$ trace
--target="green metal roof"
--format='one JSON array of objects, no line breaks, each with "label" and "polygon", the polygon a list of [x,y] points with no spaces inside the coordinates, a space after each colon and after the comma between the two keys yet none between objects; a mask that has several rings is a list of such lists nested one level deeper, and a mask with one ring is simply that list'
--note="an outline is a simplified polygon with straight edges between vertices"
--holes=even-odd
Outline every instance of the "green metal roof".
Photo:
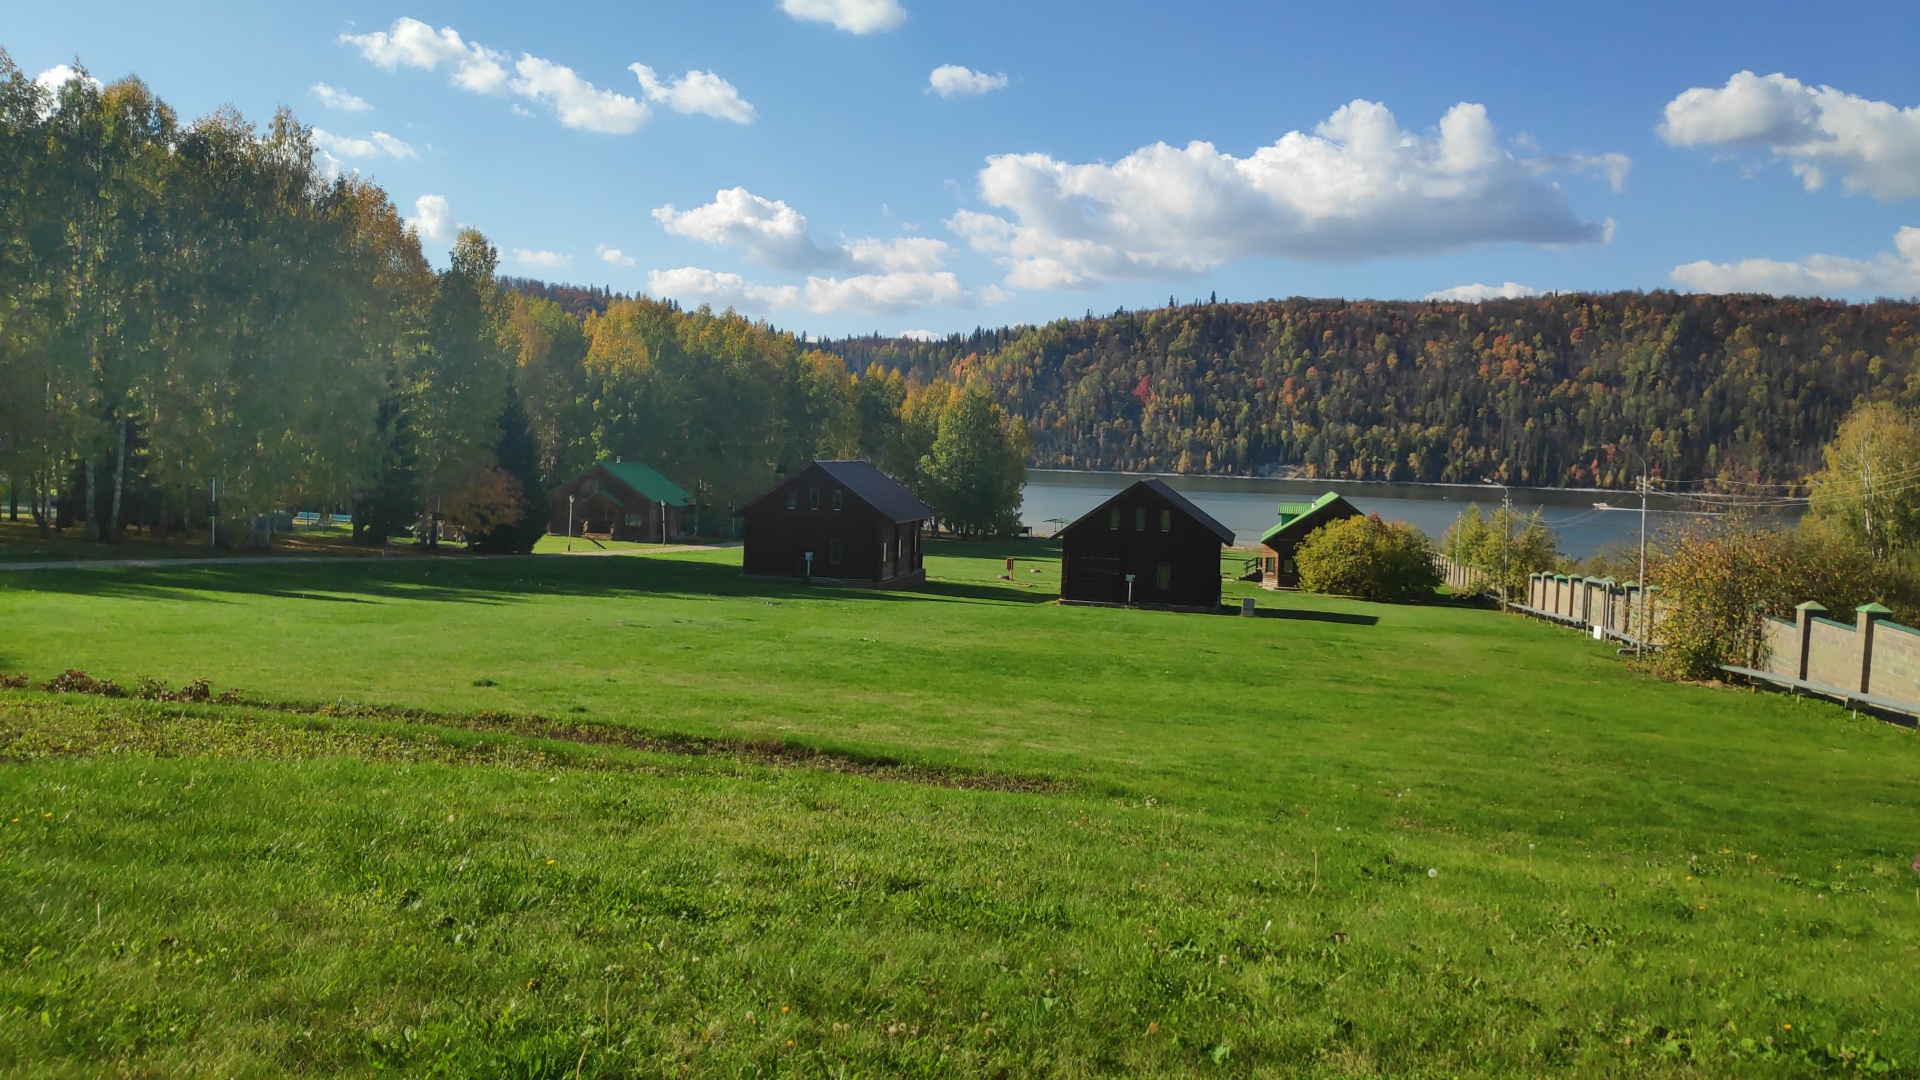
[{"label": "green metal roof", "polygon": [[1337,492],[1328,492],[1309,502],[1283,502],[1277,505],[1279,521],[1262,534],[1261,541],[1264,543],[1300,520],[1328,506],[1342,498]]},{"label": "green metal roof", "polygon": [[597,465],[651,501],[667,506],[679,507],[690,505],[691,497],[687,492],[651,468],[639,462],[602,462]]}]

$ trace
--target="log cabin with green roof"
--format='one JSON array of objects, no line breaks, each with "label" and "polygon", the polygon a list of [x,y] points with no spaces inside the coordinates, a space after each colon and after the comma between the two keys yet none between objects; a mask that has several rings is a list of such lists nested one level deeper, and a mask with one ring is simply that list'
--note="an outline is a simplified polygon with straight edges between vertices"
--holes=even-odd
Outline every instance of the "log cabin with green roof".
[{"label": "log cabin with green roof", "polygon": [[1300,577],[1294,555],[1300,543],[1315,530],[1330,523],[1362,515],[1360,511],[1338,493],[1328,492],[1308,502],[1281,502],[1277,508],[1279,520],[1262,535],[1262,584],[1268,588],[1297,588]]},{"label": "log cabin with green roof", "polygon": [[596,539],[661,543],[686,538],[688,531],[687,511],[692,499],[686,491],[648,466],[638,462],[600,462],[559,488],[551,495],[549,531],[553,534],[592,537]]}]

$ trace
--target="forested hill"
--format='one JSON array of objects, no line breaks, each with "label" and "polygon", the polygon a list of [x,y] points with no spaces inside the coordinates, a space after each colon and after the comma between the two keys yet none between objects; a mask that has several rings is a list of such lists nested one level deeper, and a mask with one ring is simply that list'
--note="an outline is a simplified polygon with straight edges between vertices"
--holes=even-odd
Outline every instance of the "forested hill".
[{"label": "forested hill", "polygon": [[1058,322],[1041,327],[936,341],[856,339],[818,343],[862,368],[869,360],[919,377],[985,374],[1004,405],[1027,420],[1037,466],[1246,474],[1296,469],[1316,477],[1629,487],[1644,454],[1656,476],[1794,481],[1812,466],[1848,408],[1863,396],[1920,405],[1920,305],[1653,293],[1552,296],[1485,303],[1292,300],[1245,304],[1209,303]]}]

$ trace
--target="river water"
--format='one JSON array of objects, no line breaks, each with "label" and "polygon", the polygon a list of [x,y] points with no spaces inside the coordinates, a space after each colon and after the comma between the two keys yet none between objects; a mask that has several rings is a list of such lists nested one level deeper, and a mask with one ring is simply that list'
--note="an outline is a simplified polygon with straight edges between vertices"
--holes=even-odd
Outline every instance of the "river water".
[{"label": "river water", "polygon": [[[1437,541],[1470,503],[1488,512],[1502,502],[1502,489],[1489,485],[1388,484],[1366,482],[1168,475],[1160,477],[1236,534],[1236,546],[1253,546],[1277,518],[1276,503],[1307,501],[1327,491],[1339,492],[1362,511],[1410,523]],[[1636,542],[1640,528],[1639,500],[1634,492],[1514,488],[1511,497],[1522,514],[1540,510],[1544,521],[1556,531],[1562,553],[1583,559],[1607,547]],[[1079,517],[1142,476],[1135,474],[1031,470],[1024,493],[1022,521],[1044,535]],[[1686,518],[1687,505],[1655,495],[1650,498],[1649,529]],[[1599,502],[1618,509],[1597,509]]]}]

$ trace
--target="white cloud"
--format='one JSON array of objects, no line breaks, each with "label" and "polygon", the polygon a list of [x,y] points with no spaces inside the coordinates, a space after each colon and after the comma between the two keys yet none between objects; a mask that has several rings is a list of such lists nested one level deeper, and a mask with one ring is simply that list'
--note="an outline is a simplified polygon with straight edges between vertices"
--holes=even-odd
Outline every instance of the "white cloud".
[{"label": "white cloud", "polygon": [[903,236],[888,241],[870,237],[844,242],[841,248],[851,266],[888,272],[925,272],[937,270],[944,266],[946,256],[952,249],[946,242],[932,238]]},{"label": "white cloud", "polygon": [[712,203],[682,211],[670,204],[654,209],[653,216],[669,233],[716,246],[743,249],[750,262],[786,271],[853,270],[895,273],[930,273],[942,269],[952,245],[934,238],[903,236],[887,240],[871,237],[843,241],[837,248],[824,248],[812,239],[806,217],[783,201],[766,199],[740,187],[718,191]]},{"label": "white cloud", "polygon": [[[507,54],[466,39],[450,26],[437,31],[422,21],[402,17],[388,31],[341,35],[338,42],[357,48],[366,59],[390,71],[403,66],[431,71],[449,69],[453,86],[476,93],[514,95],[547,106],[565,127],[600,133],[630,134],[644,124],[651,112],[646,105],[632,97],[598,87],[566,65],[524,53],[509,72]],[[751,109],[724,80],[709,72],[694,72],[661,89],[662,100],[681,111],[745,109],[751,120]]]},{"label": "white cloud", "polygon": [[625,254],[619,249],[609,247],[604,244],[596,246],[596,253],[601,260],[611,265],[626,266],[631,266],[635,264],[635,259]]},{"label": "white cloud", "polygon": [[800,289],[794,285],[764,286],[748,283],[740,275],[691,267],[662,271],[649,271],[648,291],[658,297],[669,297],[691,305],[706,304],[757,313],[796,307],[800,297]]},{"label": "white cloud", "polygon": [[521,96],[544,103],[553,109],[563,126],[600,133],[629,134],[638,129],[650,115],[647,107],[633,98],[597,87],[578,76],[571,68],[527,54],[514,65],[517,76],[510,84],[512,90]]},{"label": "white cloud", "polygon": [[402,16],[386,31],[375,31],[360,35],[343,34],[337,40],[358,49],[366,59],[391,72],[402,66],[431,71],[446,67],[452,72],[452,84],[471,92],[497,94],[506,91],[508,82],[504,54],[466,40],[450,26],[436,32],[429,24]]},{"label": "white cloud", "polygon": [[407,221],[423,240],[442,242],[452,239],[456,231],[456,226],[448,201],[444,196],[436,194],[424,194],[415,201],[415,215]]},{"label": "white cloud", "polygon": [[96,90],[103,87],[101,81],[83,73],[66,64],[59,64],[40,73],[32,80],[36,86],[53,94],[57,94],[66,83],[77,78],[83,79]]},{"label": "white cloud", "polygon": [[758,117],[753,106],[744,100],[733,85],[713,72],[696,70],[663,83],[648,65],[634,63],[628,67],[636,76],[648,101],[660,103],[682,114],[700,114],[743,124],[750,123]]},{"label": "white cloud", "polygon": [[897,0],[781,0],[781,9],[798,20],[829,23],[838,29],[858,34],[864,34],[895,29],[905,22],[908,14]]},{"label": "white cloud", "polygon": [[1500,145],[1483,106],[1463,102],[1449,110],[1433,135],[1404,131],[1384,105],[1357,100],[1338,110],[1311,134],[1295,131],[1241,159],[1197,140],[1183,149],[1155,143],[1111,164],[1073,165],[1039,153],[992,156],[977,176],[980,197],[1008,215],[960,211],[946,224],[977,250],[998,255],[1008,268],[1007,285],[1031,288],[1085,287],[1101,280],[1193,274],[1234,259],[1262,255],[1326,261],[1437,252],[1477,243],[1514,242],[1560,245],[1606,241],[1610,226],[1576,218],[1559,186],[1541,178],[1539,160],[1518,158]]},{"label": "white cloud", "polygon": [[1536,296],[1539,291],[1529,286],[1511,281],[1496,286],[1479,283],[1462,285],[1429,293],[1423,298],[1430,301],[1438,300],[1477,303],[1495,299],[1513,299]]},{"label": "white cloud", "polygon": [[387,133],[376,131],[366,138],[346,137],[316,127],[312,129],[313,142],[327,152],[348,158],[365,158],[383,155],[404,159],[417,158],[417,153],[411,145]]},{"label": "white cloud", "polygon": [[859,275],[845,278],[808,277],[805,289],[808,308],[818,314],[857,312],[876,314],[902,314],[933,305],[972,307],[972,297],[953,273],[901,272]]},{"label": "white cloud", "polygon": [[1764,149],[1793,162],[1793,170],[1810,192],[1824,186],[1829,168],[1839,173],[1847,190],[1867,192],[1880,201],[1920,197],[1920,107],[1902,109],[1886,102],[1870,100],[1827,86],[1811,87],[1779,73],[1761,77],[1748,70],[1734,74],[1723,88],[1689,88],[1666,105],[1659,134],[1672,145],[1732,149]]},{"label": "white cloud", "polygon": [[957,95],[978,95],[1006,87],[1009,79],[1004,73],[991,75],[959,65],[947,64],[933,69],[929,79],[929,90],[945,98]]},{"label": "white cloud", "polygon": [[755,284],[736,274],[693,267],[649,272],[649,291],[657,296],[671,297],[685,304],[704,303],[758,313],[802,308],[817,314],[855,312],[886,315],[904,314],[931,305],[971,307],[974,299],[953,274],[911,272],[833,277],[808,276],[803,286]]},{"label": "white cloud", "polygon": [[809,234],[806,218],[782,201],[764,199],[741,187],[717,191],[714,202],[682,212],[670,204],[652,210],[652,216],[670,233],[713,245],[744,248],[750,261],[778,269],[794,271],[820,268],[834,263],[834,256],[815,245]]},{"label": "white cloud", "polygon": [[551,251],[516,248],[512,252],[515,262],[522,265],[548,269],[564,268],[570,265],[572,257]]},{"label": "white cloud", "polygon": [[1689,291],[1717,293],[1759,293],[1859,298],[1920,295],[1920,228],[1902,227],[1895,237],[1895,252],[1882,253],[1869,260],[1818,254],[1796,261],[1753,259],[1732,263],[1715,263],[1703,260],[1678,266],[1671,273],[1671,280]]},{"label": "white cloud", "polygon": [[370,111],[373,107],[363,98],[341,89],[333,87],[324,82],[316,82],[309,90],[325,107],[348,112],[357,112]]},{"label": "white cloud", "polygon": [[924,342],[930,342],[943,340],[948,336],[935,331],[924,329],[910,329],[901,331],[896,336],[902,339]]}]

